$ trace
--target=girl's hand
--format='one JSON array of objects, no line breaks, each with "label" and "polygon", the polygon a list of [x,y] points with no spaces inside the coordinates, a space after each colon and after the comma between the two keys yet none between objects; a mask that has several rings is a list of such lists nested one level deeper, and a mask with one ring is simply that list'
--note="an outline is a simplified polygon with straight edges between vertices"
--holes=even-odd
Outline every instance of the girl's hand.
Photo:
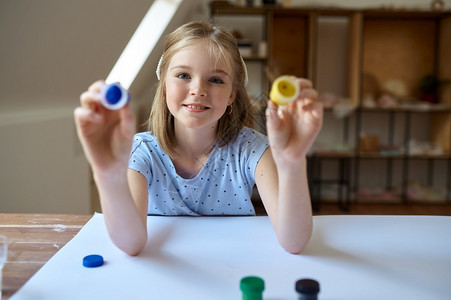
[{"label": "girl's hand", "polygon": [[126,171],[135,129],[135,118],[128,103],[124,108],[115,111],[109,110],[102,106],[99,96],[101,88],[105,83],[102,81],[97,81],[90,86],[87,91],[80,95],[81,106],[75,109],[74,114],[76,125],[78,135],[89,163],[93,169],[94,173],[102,173],[111,170],[121,170]]},{"label": "girl's hand", "polygon": [[298,98],[292,102],[284,106],[277,106],[273,101],[268,101],[268,107],[266,111],[267,127],[267,131],[272,153],[276,164],[282,163],[286,168],[293,165],[307,155],[309,149],[313,143],[322,126],[323,112],[323,107],[317,100],[318,94],[312,87],[312,82],[308,80],[296,78],[301,90]]}]

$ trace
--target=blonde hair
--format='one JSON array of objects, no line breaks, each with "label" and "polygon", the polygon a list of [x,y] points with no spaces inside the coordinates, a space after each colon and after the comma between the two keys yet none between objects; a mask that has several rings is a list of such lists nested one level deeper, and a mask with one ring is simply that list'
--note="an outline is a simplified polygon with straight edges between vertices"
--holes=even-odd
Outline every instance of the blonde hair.
[{"label": "blonde hair", "polygon": [[229,63],[232,68],[233,89],[237,91],[235,100],[232,106],[228,107],[225,114],[218,120],[217,137],[221,147],[229,143],[239,132],[245,126],[253,127],[253,109],[252,104],[245,87],[245,82],[247,74],[240,54],[237,46],[236,39],[230,31],[224,28],[214,26],[206,22],[190,22],[180,27],[168,35],[161,60],[159,64],[159,82],[152,106],[148,121],[147,120],[148,128],[157,139],[162,149],[172,157],[176,156],[176,150],[177,142],[175,137],[174,118],[168,108],[165,97],[165,79],[168,67],[172,58],[177,52],[186,47],[194,44],[202,39],[208,39],[210,42],[209,51],[217,60],[224,59]]}]

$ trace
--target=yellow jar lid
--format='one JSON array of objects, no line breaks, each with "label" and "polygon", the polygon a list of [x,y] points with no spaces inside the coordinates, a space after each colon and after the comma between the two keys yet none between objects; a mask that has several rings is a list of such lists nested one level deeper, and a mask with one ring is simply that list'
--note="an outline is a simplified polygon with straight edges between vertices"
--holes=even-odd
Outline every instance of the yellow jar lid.
[{"label": "yellow jar lid", "polygon": [[294,100],[298,97],[299,93],[299,86],[296,81],[294,76],[284,75],[279,77],[273,82],[270,93],[270,99],[278,105],[285,105]]}]

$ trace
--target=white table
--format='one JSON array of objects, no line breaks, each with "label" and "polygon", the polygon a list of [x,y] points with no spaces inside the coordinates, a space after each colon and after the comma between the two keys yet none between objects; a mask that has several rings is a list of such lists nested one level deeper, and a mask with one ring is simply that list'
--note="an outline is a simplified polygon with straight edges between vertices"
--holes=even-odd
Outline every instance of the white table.
[{"label": "white table", "polygon": [[[76,236],[42,267],[11,299],[228,299],[242,299],[238,284],[242,277],[253,274],[265,280],[264,300],[296,299],[294,284],[298,278],[312,278],[318,280],[321,286],[320,299],[451,299],[451,217],[403,216],[314,216],[314,232],[308,247],[299,255],[292,255],[284,251],[277,242],[268,217],[148,217],[149,231],[149,244],[138,257],[130,257],[118,250],[109,240],[102,215],[98,214],[89,221]],[[82,258],[89,254],[101,254],[106,262],[102,267],[89,269],[82,266]]]}]

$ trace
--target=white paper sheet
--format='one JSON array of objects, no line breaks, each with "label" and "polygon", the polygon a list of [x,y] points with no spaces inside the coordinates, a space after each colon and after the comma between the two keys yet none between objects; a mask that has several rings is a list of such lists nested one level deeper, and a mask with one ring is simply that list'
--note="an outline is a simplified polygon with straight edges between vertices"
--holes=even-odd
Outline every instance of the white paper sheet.
[{"label": "white paper sheet", "polygon": [[[302,278],[313,278],[319,281],[321,286],[320,299],[451,299],[451,217],[339,216],[328,216],[314,217],[314,233],[308,246],[301,255],[290,255],[280,247],[267,217],[148,217],[149,241],[144,251],[137,257],[130,257],[118,250],[110,241],[104,224],[103,215],[97,213],[82,229],[77,236],[64,247],[41,268],[12,299],[193,299],[197,300],[228,299],[242,299],[238,284],[241,278],[248,275],[261,276],[265,281],[264,300],[297,299],[294,289],[295,280]],[[100,254],[105,258],[105,265],[90,269],[82,266],[83,257],[90,254]]]}]

